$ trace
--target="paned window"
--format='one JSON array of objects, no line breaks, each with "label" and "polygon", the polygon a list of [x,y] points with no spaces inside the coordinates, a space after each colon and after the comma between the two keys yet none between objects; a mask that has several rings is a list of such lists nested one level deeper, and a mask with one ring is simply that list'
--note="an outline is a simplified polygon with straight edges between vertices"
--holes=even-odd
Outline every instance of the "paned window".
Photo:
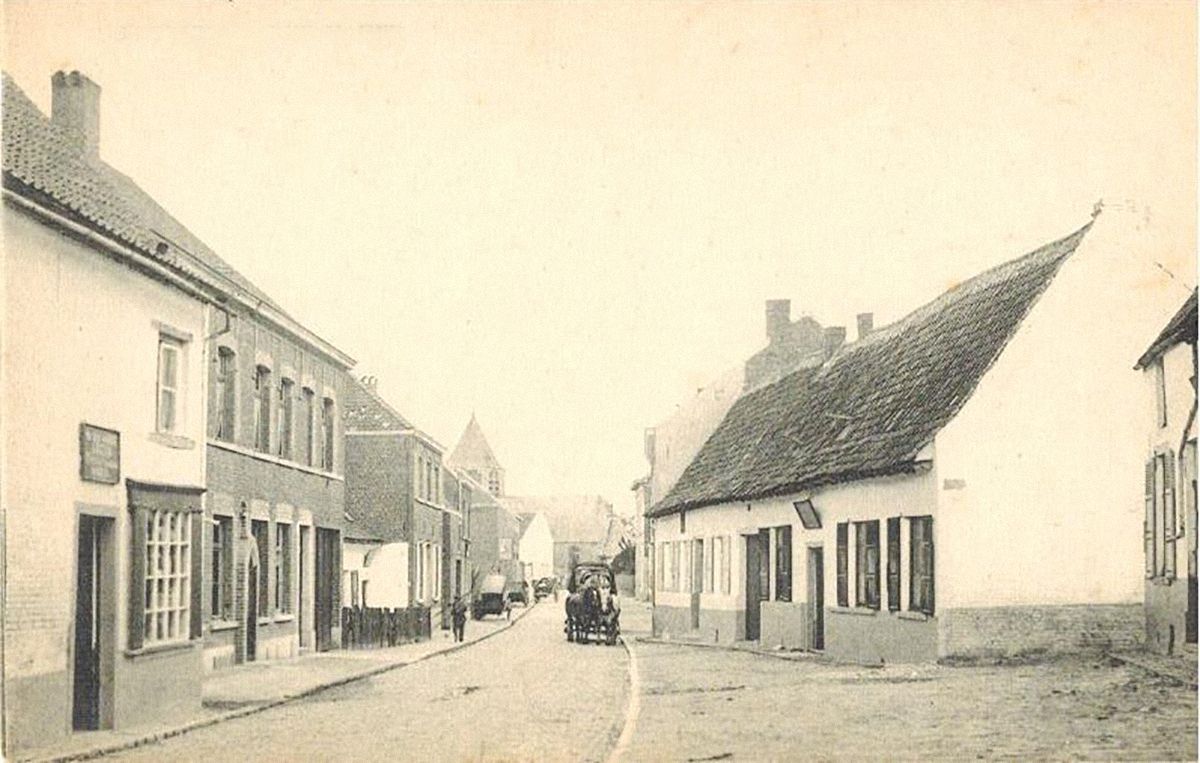
[{"label": "paned window", "polygon": [[185,512],[150,509],[145,512],[145,539],[144,598],[142,642],[144,646],[187,640],[190,634],[191,574],[191,516]]},{"label": "paned window", "polygon": [[776,528],[775,537],[775,599],[779,601],[792,602],[792,529],[789,524]]},{"label": "paned window", "polygon": [[1159,358],[1153,365],[1155,381],[1157,412],[1157,421],[1159,427],[1165,427],[1168,422],[1168,412],[1166,388],[1166,379],[1163,358]]},{"label": "paned window", "polygon": [[270,564],[270,553],[271,549],[268,536],[268,522],[263,520],[252,520],[251,531],[257,545],[258,561],[257,599],[257,609],[261,616],[265,613],[269,613],[269,597],[270,591],[269,582],[271,569]]},{"label": "paned window", "polygon": [[334,469],[334,438],[335,434],[334,401],[330,398],[324,398],[322,408],[321,433],[323,448],[323,457],[322,468],[331,473]]},{"label": "paned window", "polygon": [[181,398],[183,351],[183,343],[171,337],[160,335],[158,349],[157,418],[157,431],[165,433],[176,433],[180,428]]},{"label": "paned window", "polygon": [[848,594],[848,523],[837,523],[836,530],[836,589],[837,607],[849,607]]},{"label": "paned window", "polygon": [[275,527],[276,533],[274,556],[275,594],[276,610],[283,613],[291,612],[291,589],[290,582],[291,556],[291,528],[289,524],[277,523]]},{"label": "paned window", "polygon": [[723,593],[727,594],[731,592],[731,554],[732,544],[728,537],[718,537],[719,553],[721,561],[721,589]]},{"label": "paned window", "polygon": [[233,442],[235,437],[235,427],[237,406],[236,393],[236,356],[232,349],[225,347],[219,347],[217,355],[217,376],[214,387],[213,415],[216,420],[215,438],[227,442]]},{"label": "paned window", "polygon": [[303,439],[304,449],[304,463],[309,466],[316,466],[316,446],[315,442],[316,422],[316,415],[315,394],[313,390],[307,387],[302,390],[303,406],[302,415],[304,423],[304,435]]},{"label": "paned window", "polygon": [[889,611],[898,611],[901,607],[900,597],[901,587],[901,539],[900,534],[901,526],[899,517],[892,517],[887,520],[887,577],[888,607]]},{"label": "paned window", "polygon": [[879,520],[855,523],[856,535],[856,606],[878,609],[880,605],[879,574]]},{"label": "paned window", "polygon": [[292,380],[284,378],[280,382],[278,394],[277,435],[277,453],[281,458],[292,459],[292,436],[293,418],[294,384]]},{"label": "paned window", "polygon": [[217,619],[232,619],[232,559],[233,555],[232,534],[232,517],[214,516],[212,523],[212,544],[210,564],[210,615]]},{"label": "paned window", "polygon": [[270,380],[271,374],[270,370],[264,366],[257,366],[255,377],[255,417],[254,421],[255,439],[255,449],[261,452],[268,453],[270,449],[271,421],[271,400],[272,392]]},{"label": "paned window", "polygon": [[909,609],[933,616],[935,609],[933,518],[929,517],[910,517],[910,598]]},{"label": "paned window", "polygon": [[716,555],[716,538],[709,538],[704,541],[708,547],[707,552],[704,556],[704,591],[710,593],[715,592],[714,577],[714,570],[718,569]]}]

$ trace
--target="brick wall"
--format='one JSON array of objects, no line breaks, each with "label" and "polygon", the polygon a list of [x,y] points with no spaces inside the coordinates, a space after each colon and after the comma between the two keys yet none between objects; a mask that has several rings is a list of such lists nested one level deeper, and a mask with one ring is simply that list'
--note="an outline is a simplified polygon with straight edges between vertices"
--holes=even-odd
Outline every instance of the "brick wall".
[{"label": "brick wall", "polygon": [[354,519],[346,524],[348,537],[379,539],[390,542],[409,539],[409,523],[407,513],[404,509],[404,498],[410,481],[408,471],[408,446],[401,436],[373,435],[352,435],[346,437],[345,490],[346,509]]},{"label": "brick wall", "polygon": [[1036,658],[1044,655],[1132,648],[1140,645],[1143,628],[1143,609],[1140,604],[1115,605],[1024,606],[951,609],[939,613],[939,658],[1016,659]]}]

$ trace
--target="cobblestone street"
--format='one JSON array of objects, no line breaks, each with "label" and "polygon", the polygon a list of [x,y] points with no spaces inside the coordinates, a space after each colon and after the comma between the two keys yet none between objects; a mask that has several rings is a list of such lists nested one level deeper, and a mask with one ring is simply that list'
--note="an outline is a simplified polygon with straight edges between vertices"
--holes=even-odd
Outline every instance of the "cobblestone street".
[{"label": "cobblestone street", "polygon": [[637,732],[628,760],[722,760],[874,760],[1057,759],[1160,760],[1196,759],[1196,692],[1130,667],[1112,665],[1108,660],[1077,658],[1035,665],[996,667],[894,666],[872,669],[824,664],[813,660],[784,660],[726,650],[644,643],[636,644],[643,694]]}]

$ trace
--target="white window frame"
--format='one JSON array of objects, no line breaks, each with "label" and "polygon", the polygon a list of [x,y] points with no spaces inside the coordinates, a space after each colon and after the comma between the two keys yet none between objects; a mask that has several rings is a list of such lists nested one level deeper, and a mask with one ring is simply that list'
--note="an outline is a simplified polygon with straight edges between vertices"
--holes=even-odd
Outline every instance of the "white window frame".
[{"label": "white window frame", "polygon": [[191,515],[187,512],[159,509],[148,509],[146,515],[147,529],[145,547],[146,561],[144,578],[143,647],[147,647],[186,641],[190,640],[191,614]]},{"label": "white window frame", "polygon": [[[186,342],[177,337],[164,333],[159,333],[156,382],[156,431],[165,434],[177,434],[184,429],[184,399],[186,372]],[[168,353],[175,353],[175,378],[172,385],[167,385],[164,380],[164,356]],[[164,395],[171,395],[171,420],[169,426],[164,425]]]}]

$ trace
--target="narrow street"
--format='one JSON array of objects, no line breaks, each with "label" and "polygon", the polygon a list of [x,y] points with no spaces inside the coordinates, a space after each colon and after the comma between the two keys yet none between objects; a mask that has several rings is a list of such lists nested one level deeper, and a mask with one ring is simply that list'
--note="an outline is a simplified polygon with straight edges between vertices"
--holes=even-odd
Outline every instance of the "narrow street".
[{"label": "narrow street", "polygon": [[550,600],[542,603],[510,629],[468,648],[325,692],[310,699],[213,726],[121,754],[112,759],[141,761],[214,760],[276,761],[283,760],[510,760],[603,761],[620,733],[627,696],[627,656],[623,647],[583,646],[567,643],[562,632],[562,604]]}]

